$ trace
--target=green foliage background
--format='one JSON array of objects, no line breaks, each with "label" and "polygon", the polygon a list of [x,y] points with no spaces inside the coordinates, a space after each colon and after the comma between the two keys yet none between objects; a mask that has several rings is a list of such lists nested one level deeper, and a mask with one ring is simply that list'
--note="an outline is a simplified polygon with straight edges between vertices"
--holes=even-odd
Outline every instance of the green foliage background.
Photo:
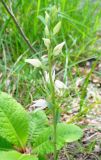
[{"label": "green foliage background", "polygon": [[[25,58],[34,57],[38,56],[39,57],[44,54],[44,48],[42,40],[42,37],[44,37],[44,24],[40,21],[42,21],[42,16],[44,16],[44,12],[50,10],[52,5],[55,5],[59,7],[59,17],[62,21],[62,28],[58,38],[58,42],[66,40],[66,52],[68,55],[69,62],[68,66],[77,66],[78,63],[86,58],[95,57],[101,55],[99,51],[96,47],[95,44],[99,37],[98,37],[97,33],[100,29],[101,25],[101,9],[100,11],[101,4],[101,0],[52,0],[54,1],[48,0],[11,0],[13,1],[5,0],[6,3],[9,7],[12,1],[12,9],[20,25],[23,29],[26,35],[29,39],[32,44],[34,43],[33,47],[36,51],[36,53],[32,53],[28,48],[28,47],[23,40],[11,18],[5,10],[0,1],[0,61],[0,72],[3,72],[2,79],[2,83],[0,83],[0,89],[11,93],[12,92],[17,99],[21,99],[19,101],[25,105],[31,102],[31,96],[36,96],[37,98],[39,94],[40,96],[40,91],[38,90],[37,95],[34,93],[34,88],[31,86],[35,86],[33,79],[37,79],[41,76],[35,72],[32,67],[27,67],[24,62]],[[65,50],[64,55],[61,59],[59,59],[63,66],[65,58]],[[70,74],[71,72],[71,68],[68,72]],[[9,80],[11,84],[7,85]],[[39,81],[37,80],[37,84]],[[30,91],[30,95],[28,94]]]}]

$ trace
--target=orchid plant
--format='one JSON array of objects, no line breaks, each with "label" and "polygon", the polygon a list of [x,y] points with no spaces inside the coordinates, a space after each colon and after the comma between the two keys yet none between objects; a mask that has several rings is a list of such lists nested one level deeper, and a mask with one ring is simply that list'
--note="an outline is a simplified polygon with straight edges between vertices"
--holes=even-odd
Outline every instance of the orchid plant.
[{"label": "orchid plant", "polygon": [[[45,19],[44,17],[45,23],[45,28],[44,32],[45,37],[43,38],[42,38],[47,51],[47,63],[48,71],[44,69],[46,68],[44,65],[43,61],[38,59],[27,59],[25,60],[26,62],[31,64],[32,65],[36,68],[38,67],[40,69],[41,67],[41,70],[43,73],[46,84],[49,88],[50,96],[50,103],[48,100],[48,102],[44,100],[43,99],[44,103],[44,107],[46,103],[47,104],[46,107],[49,103],[49,108],[50,108],[52,112],[53,122],[53,135],[54,153],[54,160],[57,160],[57,126],[59,122],[58,118],[59,116],[59,107],[60,107],[58,103],[57,102],[56,97],[58,93],[61,97],[64,89],[65,91],[67,88],[67,86],[61,81],[55,78],[55,72],[54,65],[55,67],[54,58],[59,57],[62,52],[62,50],[65,45],[65,41],[62,42],[56,45],[54,45],[54,36],[55,38],[58,34],[61,28],[61,21],[57,22],[54,26],[54,24],[57,20],[58,14],[58,10],[55,5],[50,12],[51,13],[45,12]],[[37,104],[39,105],[40,108],[40,100],[37,100]],[[43,104],[41,102],[42,106]],[[55,27],[52,27],[53,26]],[[41,101],[42,102],[42,99]]]},{"label": "orchid plant", "polygon": [[[57,160],[58,155],[57,152],[58,149],[57,144],[57,132],[58,128],[57,128],[59,121],[59,109],[60,107],[56,99],[58,93],[61,97],[63,93],[63,91],[67,89],[67,86],[61,81],[57,79],[56,80],[55,73],[55,67],[54,56],[56,60],[56,56],[57,58],[62,52],[62,50],[65,45],[65,41],[62,42],[56,45],[55,46],[54,37],[56,37],[57,36],[61,28],[61,21],[57,22],[58,14],[58,10],[55,5],[50,12],[45,12],[45,16],[44,19],[45,23],[44,38],[42,38],[47,51],[47,64],[48,70],[47,72],[46,67],[44,64],[43,59],[40,58],[40,60],[38,59],[26,59],[26,62],[31,64],[32,65],[36,68],[38,67],[43,73],[45,81],[46,87],[50,88],[49,89],[49,98],[48,102],[44,100],[43,101],[38,100],[37,101],[36,103],[40,106],[39,107],[41,106],[42,102],[44,102],[44,106],[49,106],[52,112],[53,122],[53,136],[54,154],[54,160]],[[40,103],[41,101],[41,104]]]}]

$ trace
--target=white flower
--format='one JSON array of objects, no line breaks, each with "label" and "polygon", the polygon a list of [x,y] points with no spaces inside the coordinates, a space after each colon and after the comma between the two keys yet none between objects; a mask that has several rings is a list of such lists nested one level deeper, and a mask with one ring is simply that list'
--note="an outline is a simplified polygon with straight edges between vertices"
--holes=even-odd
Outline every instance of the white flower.
[{"label": "white flower", "polygon": [[34,66],[35,67],[41,67],[42,65],[41,61],[38,59],[27,59],[24,61]]},{"label": "white flower", "polygon": [[55,56],[56,56],[62,52],[62,49],[65,44],[65,42],[63,42],[59,44],[54,48],[53,53]]},{"label": "white flower", "polygon": [[60,89],[66,89],[67,87],[62,81],[58,80],[55,81],[55,86]]},{"label": "white flower", "polygon": [[33,106],[34,108],[45,109],[48,105],[47,101],[44,99],[41,99],[33,101]]},{"label": "white flower", "polygon": [[64,92],[67,88],[67,87],[62,81],[58,80],[56,80],[55,83],[55,88],[56,92],[60,95],[58,96],[62,96]]},{"label": "white flower", "polygon": [[50,39],[47,38],[43,38],[44,43],[47,48],[48,49],[49,49],[50,43]]},{"label": "white flower", "polygon": [[53,35],[57,34],[60,30],[61,26],[61,21],[57,23],[53,30]]},{"label": "white flower", "polygon": [[[45,81],[48,83],[50,83],[49,74],[46,70],[44,73]],[[55,80],[55,70],[53,66],[52,73],[52,79],[54,83]]]},{"label": "white flower", "polygon": [[67,87],[64,83],[59,80],[56,80],[55,83],[55,89],[58,95],[61,96],[62,96],[64,92],[67,88]]},{"label": "white flower", "polygon": [[55,83],[55,87],[59,89],[67,89],[67,87],[62,81],[58,80],[56,80]]},{"label": "white flower", "polygon": [[44,73],[45,81],[48,83],[50,83],[49,76],[49,72],[48,74],[46,70]]},{"label": "white flower", "polygon": [[[54,86],[56,93],[60,96],[62,96],[64,92],[67,88],[66,83],[65,85],[62,81],[58,80],[55,79],[55,70],[53,67],[52,72],[52,80],[54,84]],[[50,81],[49,74],[46,70],[44,73],[45,82],[48,84],[50,84]],[[54,67],[55,67],[55,66],[54,65]]]}]

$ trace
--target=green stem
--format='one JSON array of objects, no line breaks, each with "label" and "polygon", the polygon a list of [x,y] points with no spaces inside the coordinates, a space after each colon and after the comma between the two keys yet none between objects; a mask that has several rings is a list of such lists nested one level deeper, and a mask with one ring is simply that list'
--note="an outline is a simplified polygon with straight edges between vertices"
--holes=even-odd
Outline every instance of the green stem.
[{"label": "green stem", "polygon": [[55,94],[55,90],[54,83],[52,77],[52,63],[51,54],[51,50],[49,50],[48,53],[49,69],[49,75],[50,83],[51,95],[51,99],[53,107],[52,108],[53,118],[53,122],[54,132],[53,137],[54,135],[53,139],[54,137],[54,160],[57,160],[57,146],[56,148],[57,135],[56,130],[57,132],[57,127],[56,112],[56,107]]}]

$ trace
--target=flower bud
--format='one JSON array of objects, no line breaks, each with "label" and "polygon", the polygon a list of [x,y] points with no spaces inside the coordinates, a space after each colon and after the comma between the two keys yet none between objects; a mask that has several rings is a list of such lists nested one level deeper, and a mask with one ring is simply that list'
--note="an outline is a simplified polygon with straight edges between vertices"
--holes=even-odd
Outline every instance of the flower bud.
[{"label": "flower bud", "polygon": [[47,48],[48,49],[49,49],[50,43],[50,39],[47,38],[43,38],[44,43]]},{"label": "flower bud", "polygon": [[67,88],[67,87],[62,81],[58,80],[56,80],[55,83],[55,89],[57,93],[59,96],[63,96],[64,92]]},{"label": "flower bud", "polygon": [[[44,73],[45,80],[49,85],[50,81],[49,74],[46,70]],[[52,70],[52,74],[51,72],[52,76],[52,80],[54,83],[55,79],[55,71],[53,67]]]},{"label": "flower bud", "polygon": [[61,21],[57,23],[53,30],[53,35],[57,34],[60,30],[61,26]]},{"label": "flower bud", "polygon": [[48,36],[49,36],[49,30],[47,24],[45,27],[45,35]]},{"label": "flower bud", "polygon": [[59,89],[67,89],[67,87],[62,81],[58,80],[56,80],[55,83],[55,87]]},{"label": "flower bud", "polygon": [[56,56],[62,52],[62,49],[65,43],[66,42],[63,42],[59,44],[54,48],[53,52],[53,56],[54,55]]},{"label": "flower bud", "polygon": [[54,5],[51,10],[51,17],[54,22],[57,18],[58,12],[58,8]]},{"label": "flower bud", "polygon": [[24,61],[32,65],[37,68],[37,67],[41,67],[42,65],[41,61],[38,59],[27,59]]},{"label": "flower bud", "polygon": [[50,19],[50,17],[48,13],[46,11],[45,13],[45,20],[46,24],[48,24]]}]

